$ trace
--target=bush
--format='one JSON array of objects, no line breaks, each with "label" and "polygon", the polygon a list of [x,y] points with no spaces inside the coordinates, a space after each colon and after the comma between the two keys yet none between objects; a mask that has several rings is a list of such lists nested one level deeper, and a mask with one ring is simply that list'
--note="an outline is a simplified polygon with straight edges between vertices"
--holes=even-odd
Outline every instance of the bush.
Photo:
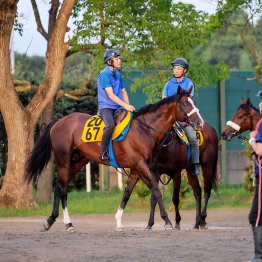
[{"label": "bush", "polygon": [[145,184],[140,180],[137,184],[134,190],[134,191],[138,196],[140,200],[144,201],[147,196],[150,195],[151,192]]},{"label": "bush", "polygon": [[243,187],[244,185],[245,190],[251,194],[253,194],[254,190],[253,181],[253,165],[250,165],[245,168],[243,183]]}]

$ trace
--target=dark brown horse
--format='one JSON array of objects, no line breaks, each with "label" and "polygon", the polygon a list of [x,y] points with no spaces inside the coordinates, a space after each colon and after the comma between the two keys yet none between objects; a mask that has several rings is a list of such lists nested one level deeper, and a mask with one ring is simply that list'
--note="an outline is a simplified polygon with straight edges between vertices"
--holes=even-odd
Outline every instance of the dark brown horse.
[{"label": "dark brown horse", "polygon": [[240,105],[237,110],[234,114],[232,118],[232,120],[228,121],[226,127],[223,129],[222,134],[222,138],[225,140],[229,141],[234,137],[241,137],[241,133],[248,130],[253,131],[255,130],[257,124],[261,118],[262,116],[257,108],[253,107],[251,103],[249,97],[245,103],[241,98]]},{"label": "dark brown horse", "polygon": [[[203,121],[190,96],[191,88],[187,93],[180,88],[177,94],[153,104],[141,108],[135,115],[125,139],[119,142],[113,142],[113,146],[116,158],[120,167],[125,167],[130,168],[139,175],[142,180],[148,187],[157,200],[160,210],[161,215],[167,227],[173,228],[164,207],[161,192],[158,187],[157,181],[154,175],[149,168],[152,150],[172,126],[176,120],[187,121],[195,128],[203,128]],[[59,214],[59,203],[61,199],[64,215],[64,220],[67,230],[73,230],[74,228],[69,217],[67,206],[67,202],[68,184],[76,175],[79,170],[91,160],[104,164],[109,165],[109,161],[101,161],[99,158],[100,146],[101,142],[84,143],[81,138],[82,133],[85,123],[91,116],[87,114],[79,113],[73,113],[55,122],[50,123],[43,134],[36,143],[27,163],[27,167],[26,180],[36,182],[42,171],[50,160],[52,151],[53,151],[58,170],[58,179],[55,188],[53,209],[52,213],[44,223],[44,229],[47,230],[52,226]]]},{"label": "dark brown horse", "polygon": [[[180,230],[180,225],[181,217],[179,211],[179,203],[180,201],[179,196],[181,181],[181,173],[182,169],[186,169],[189,183],[193,190],[196,201],[196,220],[194,228],[207,228],[206,218],[208,201],[210,197],[212,188],[216,190],[219,181],[217,177],[218,142],[217,134],[214,128],[205,122],[203,129],[204,142],[200,147],[200,160],[204,181],[204,187],[205,197],[204,206],[201,212],[201,202],[202,190],[197,176],[193,174],[193,166],[187,155],[187,146],[181,142],[180,138],[176,134],[172,128],[161,144],[154,151],[151,162],[152,162],[151,168],[159,181],[160,174],[166,174],[173,179],[173,191],[172,200],[175,207],[176,221],[176,228]],[[138,175],[131,170],[123,195],[123,197],[118,210],[115,216],[117,224],[117,231],[123,227],[121,219],[123,214],[124,209],[136,184],[140,179]],[[147,227],[147,229],[151,229],[154,224],[154,217],[156,202],[154,195],[151,195],[151,206],[150,215]]]}]

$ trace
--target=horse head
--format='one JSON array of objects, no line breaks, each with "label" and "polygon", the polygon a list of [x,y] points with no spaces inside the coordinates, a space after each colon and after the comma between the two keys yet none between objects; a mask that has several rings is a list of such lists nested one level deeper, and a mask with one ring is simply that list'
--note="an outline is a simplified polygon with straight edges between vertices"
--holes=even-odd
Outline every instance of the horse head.
[{"label": "horse head", "polygon": [[190,95],[193,87],[191,86],[187,91],[183,90],[179,85],[178,87],[177,94],[178,96],[176,113],[176,117],[178,121],[181,121],[186,122],[190,125],[195,129],[200,131],[203,127],[204,123],[204,121],[202,117],[199,112],[199,110],[196,106],[194,102],[194,101]]},{"label": "horse head", "polygon": [[227,121],[226,126],[223,130],[221,135],[224,140],[230,141],[233,137],[238,136],[243,132],[249,130],[254,130],[258,121],[260,120],[261,116],[261,115],[258,110],[254,107],[252,105],[249,97],[245,103],[243,99],[240,100],[240,105],[230,121]]}]

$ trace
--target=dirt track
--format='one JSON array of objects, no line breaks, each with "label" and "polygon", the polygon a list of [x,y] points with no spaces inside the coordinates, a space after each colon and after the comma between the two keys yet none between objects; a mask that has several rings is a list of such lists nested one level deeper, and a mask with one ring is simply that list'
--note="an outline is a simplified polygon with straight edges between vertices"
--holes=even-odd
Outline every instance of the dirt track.
[{"label": "dirt track", "polygon": [[[137,262],[144,261],[173,261],[185,262],[194,261],[237,261],[248,261],[253,255],[253,245],[251,231],[247,219],[248,210],[208,211],[208,230],[191,230],[194,223],[194,211],[181,211],[182,219],[181,230],[164,230],[162,221],[157,213],[156,224],[153,231],[145,231],[148,214],[124,214],[123,219],[125,230],[121,232],[115,232],[115,223],[113,215],[97,215],[71,216],[72,221],[78,232],[72,233],[66,232],[60,217],[48,232],[41,232],[44,218],[0,218],[0,261],[64,261],[93,261],[97,262],[104,261],[133,261]],[[174,222],[174,213],[169,216]]]}]

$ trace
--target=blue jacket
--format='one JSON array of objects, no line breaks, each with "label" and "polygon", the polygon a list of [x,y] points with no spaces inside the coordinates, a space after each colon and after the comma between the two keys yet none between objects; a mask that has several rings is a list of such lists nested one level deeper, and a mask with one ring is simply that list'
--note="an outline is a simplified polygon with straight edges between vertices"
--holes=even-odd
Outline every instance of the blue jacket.
[{"label": "blue jacket", "polygon": [[177,79],[174,77],[165,84],[162,94],[162,96],[169,97],[167,96],[171,96],[177,93],[178,85],[186,91],[192,86],[193,86],[193,88],[190,95],[192,96],[194,95],[195,87],[194,83],[190,79],[185,76],[184,76],[180,82],[177,82]]},{"label": "blue jacket", "polygon": [[105,90],[106,87],[111,87],[115,95],[122,100],[122,95],[121,91],[124,87],[122,78],[121,74],[117,70],[113,71],[110,70],[109,66],[106,66],[100,73],[98,77],[97,85],[98,91],[98,108],[100,109],[105,108],[118,109],[120,106],[111,100]]}]

